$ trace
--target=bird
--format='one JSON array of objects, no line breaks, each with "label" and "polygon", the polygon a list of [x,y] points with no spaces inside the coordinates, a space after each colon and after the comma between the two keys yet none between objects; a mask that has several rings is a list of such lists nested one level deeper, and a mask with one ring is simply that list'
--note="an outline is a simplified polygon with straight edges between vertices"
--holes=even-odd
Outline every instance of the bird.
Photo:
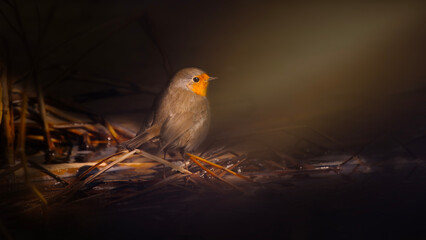
[{"label": "bird", "polygon": [[207,98],[207,89],[210,81],[218,78],[214,77],[210,77],[205,71],[195,67],[188,67],[180,70],[174,75],[169,84],[161,96],[156,108],[136,136],[129,140],[120,144],[120,147],[131,150],[141,147],[145,143],[159,137],[161,150],[165,153],[169,150],[179,150],[183,156],[183,152],[191,152],[198,148],[207,136],[210,124],[210,109],[209,102]]}]

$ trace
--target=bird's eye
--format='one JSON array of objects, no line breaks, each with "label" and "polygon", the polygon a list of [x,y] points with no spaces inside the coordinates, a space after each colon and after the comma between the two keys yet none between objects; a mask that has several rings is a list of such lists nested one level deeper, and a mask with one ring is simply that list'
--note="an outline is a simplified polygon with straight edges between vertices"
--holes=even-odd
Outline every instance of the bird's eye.
[{"label": "bird's eye", "polygon": [[194,77],[193,80],[195,82],[199,82],[200,79],[198,77]]}]

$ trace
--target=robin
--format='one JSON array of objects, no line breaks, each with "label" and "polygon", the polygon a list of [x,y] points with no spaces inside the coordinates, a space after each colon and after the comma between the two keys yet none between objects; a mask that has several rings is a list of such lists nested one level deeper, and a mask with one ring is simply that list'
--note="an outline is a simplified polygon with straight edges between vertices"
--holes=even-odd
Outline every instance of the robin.
[{"label": "robin", "polygon": [[166,152],[170,149],[174,149],[188,152],[195,150],[203,141],[207,135],[210,123],[210,109],[208,100],[206,96],[208,84],[212,80],[217,78],[208,76],[204,71],[198,68],[191,67],[182,69],[175,74],[167,88],[160,99],[158,106],[151,116],[146,125],[139,131],[135,137],[121,144],[122,147],[132,150],[139,147],[146,142],[158,137],[160,141],[161,150]]}]

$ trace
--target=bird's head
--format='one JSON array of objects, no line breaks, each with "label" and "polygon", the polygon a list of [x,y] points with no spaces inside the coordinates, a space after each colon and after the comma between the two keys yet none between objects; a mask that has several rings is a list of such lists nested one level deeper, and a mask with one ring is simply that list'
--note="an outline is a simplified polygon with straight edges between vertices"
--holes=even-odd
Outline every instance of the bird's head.
[{"label": "bird's head", "polygon": [[207,90],[208,85],[210,80],[216,79],[216,77],[211,77],[206,74],[203,70],[196,68],[184,68],[176,73],[172,80],[171,85],[172,86],[174,86],[182,88],[186,88],[198,95],[202,96],[206,96]]}]

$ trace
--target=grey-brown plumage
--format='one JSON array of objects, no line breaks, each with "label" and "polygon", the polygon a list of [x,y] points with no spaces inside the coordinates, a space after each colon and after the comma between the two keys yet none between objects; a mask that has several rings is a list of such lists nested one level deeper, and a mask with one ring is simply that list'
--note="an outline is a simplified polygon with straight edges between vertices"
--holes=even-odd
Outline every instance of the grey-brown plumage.
[{"label": "grey-brown plumage", "polygon": [[134,149],[139,147],[146,142],[159,136],[162,150],[167,149],[183,149],[186,151],[191,151],[195,149],[200,145],[207,135],[210,123],[210,112],[208,99],[206,98],[205,93],[208,83],[211,78],[200,69],[196,68],[185,68],[176,73],[169,86],[163,94],[158,106],[153,115],[150,122],[145,126],[144,130],[139,132],[135,137],[120,145],[128,149]]}]

